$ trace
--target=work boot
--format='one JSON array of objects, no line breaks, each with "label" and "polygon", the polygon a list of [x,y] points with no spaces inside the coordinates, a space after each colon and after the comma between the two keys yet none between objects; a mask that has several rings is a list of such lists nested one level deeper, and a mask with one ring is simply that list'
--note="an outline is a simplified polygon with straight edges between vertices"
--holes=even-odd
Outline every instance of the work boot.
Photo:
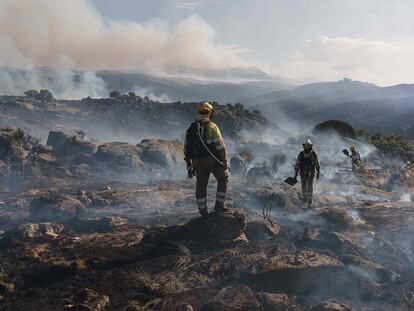
[{"label": "work boot", "polygon": [[308,201],[307,195],[306,194],[302,194],[302,201],[305,203],[309,202]]},{"label": "work boot", "polygon": [[312,198],[309,198],[307,204],[308,208],[312,208]]},{"label": "work boot", "polygon": [[206,208],[202,208],[204,209],[199,209],[199,212],[202,217],[206,217],[208,214],[208,209]]},{"label": "work boot", "polygon": [[227,208],[223,205],[219,204],[221,205],[216,204],[214,208],[214,211],[219,212],[223,212],[227,211]]}]

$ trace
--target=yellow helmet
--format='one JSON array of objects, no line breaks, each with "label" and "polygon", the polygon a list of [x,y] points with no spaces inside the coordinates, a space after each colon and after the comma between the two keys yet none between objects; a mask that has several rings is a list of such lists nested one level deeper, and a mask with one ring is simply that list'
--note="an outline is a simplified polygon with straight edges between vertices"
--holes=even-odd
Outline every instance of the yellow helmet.
[{"label": "yellow helmet", "polygon": [[211,113],[213,111],[213,107],[210,102],[207,101],[202,103],[198,106],[198,112],[204,114]]}]

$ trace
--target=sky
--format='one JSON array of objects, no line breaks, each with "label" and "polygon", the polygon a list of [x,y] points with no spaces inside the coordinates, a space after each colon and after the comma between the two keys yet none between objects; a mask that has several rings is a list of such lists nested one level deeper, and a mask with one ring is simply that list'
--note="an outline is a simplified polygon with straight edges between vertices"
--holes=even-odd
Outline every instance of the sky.
[{"label": "sky", "polygon": [[172,74],[179,72],[183,68],[212,70],[239,67],[257,67],[273,75],[299,81],[327,81],[338,80],[344,77],[384,85],[414,82],[414,1],[410,0],[198,0],[27,0],[1,0],[0,5],[0,66],[11,65],[18,67],[42,66],[70,66],[76,68],[140,70]]}]

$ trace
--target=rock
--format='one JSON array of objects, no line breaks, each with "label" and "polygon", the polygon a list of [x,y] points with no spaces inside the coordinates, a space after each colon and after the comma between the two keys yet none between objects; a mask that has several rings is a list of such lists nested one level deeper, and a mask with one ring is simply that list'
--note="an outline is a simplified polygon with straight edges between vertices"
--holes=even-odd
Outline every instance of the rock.
[{"label": "rock", "polygon": [[36,90],[31,90],[24,92],[25,95],[30,98],[41,101],[53,101],[54,99],[54,97],[52,93],[48,90],[47,90],[44,89],[39,92]]},{"label": "rock", "polygon": [[34,97],[38,100],[43,101],[48,101],[46,102],[53,101],[55,99],[53,95],[49,90],[43,89],[42,89],[38,95]]},{"label": "rock", "polygon": [[269,169],[265,166],[260,166],[262,167],[254,167],[249,170],[247,174],[247,176],[252,177],[271,177],[271,173]]},{"label": "rock", "polygon": [[265,293],[261,296],[262,306],[262,310],[265,311],[302,311],[303,309],[290,300],[290,298],[285,294],[281,294]]},{"label": "rock", "polygon": [[329,134],[334,133],[342,137],[346,137],[348,138],[355,139],[357,136],[356,132],[352,126],[348,123],[343,121],[337,120],[330,120],[319,124],[315,126],[312,132],[316,135],[319,134]]},{"label": "rock", "polygon": [[47,143],[45,144],[55,147],[57,147],[65,143],[69,138],[69,136],[60,131],[50,131],[48,135]]},{"label": "rock", "polygon": [[270,258],[263,262],[259,262],[251,268],[248,284],[253,288],[262,290],[279,291],[290,293],[300,294],[311,293],[315,288],[315,284],[323,280],[328,287],[329,281],[334,282],[337,273],[343,271],[345,267],[340,261],[334,258],[311,251],[299,251],[294,253],[276,256]]},{"label": "rock", "polygon": [[251,310],[251,311],[260,309],[260,304],[258,300],[249,287],[245,285],[237,285],[233,286],[229,286],[224,288],[212,299],[201,307],[200,311],[234,311]]},{"label": "rock", "polygon": [[254,239],[262,240],[264,239],[276,237],[279,233],[281,229],[279,225],[275,222],[271,220],[267,220],[263,219],[264,220],[260,220],[252,221],[247,223],[246,230],[245,234],[249,240],[256,240]]},{"label": "rock", "polygon": [[230,158],[230,165],[232,173],[233,174],[238,175],[242,175],[246,172],[247,166],[245,161],[241,156],[237,155],[234,156]]},{"label": "rock", "polygon": [[52,165],[57,161],[56,157],[50,154],[46,153],[39,153],[41,154],[37,154],[36,159],[37,160],[43,164]]},{"label": "rock", "polygon": [[328,249],[336,251],[343,251],[347,249],[356,249],[360,247],[355,239],[348,234],[344,233],[334,232],[335,231],[329,232],[325,231],[313,226],[310,226],[305,228],[302,238],[297,241],[296,244],[307,247],[311,248]]},{"label": "rock", "polygon": [[57,159],[62,159],[67,162],[73,162],[77,164],[85,163],[89,164],[93,164],[94,151],[96,146],[93,142],[80,140],[76,137],[71,137],[62,144],[53,149],[54,154],[59,158]]},{"label": "rock", "polygon": [[136,146],[142,150],[141,158],[146,164],[151,165],[159,166],[164,168],[171,167],[184,163],[183,157],[183,145],[177,141],[171,141],[155,139],[144,139]]},{"label": "rock", "polygon": [[30,202],[29,211],[31,217],[35,219],[46,220],[50,219],[53,220],[57,218],[68,218],[77,217],[87,210],[82,203],[78,200],[70,196],[57,194],[50,194],[48,195],[39,197],[34,199]]},{"label": "rock", "polygon": [[107,167],[112,170],[118,171],[119,170],[124,171],[128,171],[131,169],[147,170],[147,166],[143,162],[140,157],[142,150],[136,146],[123,142],[113,142],[111,143],[106,143],[102,145],[98,146],[96,157]]},{"label": "rock", "polygon": [[246,240],[244,232],[246,227],[245,216],[239,212],[229,212],[213,212],[204,217],[194,218],[184,225],[173,226],[146,232],[144,239],[144,241],[161,241],[165,240],[180,241],[216,241],[227,242],[241,240]]},{"label": "rock", "polygon": [[63,230],[64,226],[60,224],[46,223],[41,223],[37,224],[33,223],[23,224],[15,228],[8,231],[4,234],[4,239],[7,240],[12,238],[23,241],[33,239],[53,239],[57,237]]},{"label": "rock", "polygon": [[100,232],[98,233],[113,232],[121,229],[127,225],[128,221],[122,217],[116,216],[109,216],[99,219],[75,219],[71,221],[66,225],[67,229],[79,233],[85,233]]},{"label": "rock", "polygon": [[312,307],[311,310],[312,311],[356,311],[356,309],[338,301],[332,299]]}]

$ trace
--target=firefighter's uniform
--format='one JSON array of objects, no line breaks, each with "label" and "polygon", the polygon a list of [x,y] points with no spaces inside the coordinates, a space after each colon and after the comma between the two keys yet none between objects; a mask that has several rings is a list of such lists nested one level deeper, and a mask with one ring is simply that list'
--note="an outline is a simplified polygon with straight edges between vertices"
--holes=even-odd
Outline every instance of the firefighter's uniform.
[{"label": "firefighter's uniform", "polygon": [[[210,149],[217,160],[208,153],[205,157],[191,159],[192,165],[196,178],[196,198],[199,211],[203,215],[207,215],[207,188],[210,174],[213,174],[217,181],[217,187],[215,207],[215,211],[220,211],[225,210],[225,203],[228,180],[229,178],[227,166],[222,164],[222,163],[226,164],[227,162],[226,148],[219,128],[215,123],[210,120],[211,113],[209,114],[204,114],[196,116],[196,121],[204,124],[205,137],[204,138],[206,146]],[[184,149],[184,153],[187,159],[187,132],[185,139]],[[203,104],[199,108],[199,112],[203,110]],[[212,113],[212,106],[207,105],[207,109],[210,107]],[[217,161],[218,159],[221,163]]]},{"label": "firefighter's uniform", "polygon": [[351,152],[350,159],[351,157],[352,165],[352,171],[356,172],[357,171],[362,168],[363,168],[363,163],[361,159],[361,157],[359,153],[355,148],[356,147],[351,146],[350,148]]},{"label": "firefighter's uniform", "polygon": [[313,198],[313,184],[316,172],[317,179],[319,178],[320,166],[318,156],[315,151],[311,147],[312,145],[310,141],[305,141],[304,146],[310,143],[310,149],[306,149],[300,152],[296,160],[295,167],[295,178],[300,173],[301,184],[302,188],[302,196],[303,202],[307,203],[309,208],[311,207]]}]

